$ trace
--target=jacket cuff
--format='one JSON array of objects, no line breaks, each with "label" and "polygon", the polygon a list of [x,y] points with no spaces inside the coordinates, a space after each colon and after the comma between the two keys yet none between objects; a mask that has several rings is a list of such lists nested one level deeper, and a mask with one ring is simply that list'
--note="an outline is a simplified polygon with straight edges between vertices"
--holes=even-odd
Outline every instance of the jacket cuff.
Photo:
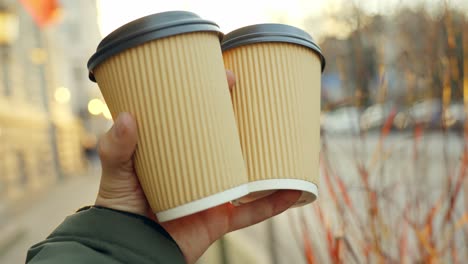
[{"label": "jacket cuff", "polygon": [[[146,217],[139,215],[98,206],[87,207],[78,210],[78,212],[66,218],[64,222],[47,238],[50,239],[69,236],[77,238],[87,239],[89,238],[98,241],[103,245],[112,245],[111,248],[117,248],[124,251],[132,255],[146,256],[148,260],[153,260],[157,263],[184,263],[184,259],[183,254],[177,244],[167,232],[157,223]],[[119,254],[119,252],[114,253]]]}]

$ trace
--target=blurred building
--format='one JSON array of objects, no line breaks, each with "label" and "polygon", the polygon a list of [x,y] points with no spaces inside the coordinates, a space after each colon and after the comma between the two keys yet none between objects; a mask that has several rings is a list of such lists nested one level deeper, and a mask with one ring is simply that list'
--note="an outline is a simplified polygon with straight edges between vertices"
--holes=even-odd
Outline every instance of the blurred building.
[{"label": "blurred building", "polygon": [[[11,213],[12,208],[20,208],[38,194],[45,190],[58,180],[82,173],[86,167],[82,143],[85,132],[83,123],[89,99],[97,88],[87,78],[86,62],[100,38],[97,26],[96,0],[76,1],[71,0],[55,1],[43,1],[44,4],[34,6],[34,1],[0,0],[0,155],[0,219],[4,219],[5,212]],[[45,21],[47,15],[50,21]]]}]

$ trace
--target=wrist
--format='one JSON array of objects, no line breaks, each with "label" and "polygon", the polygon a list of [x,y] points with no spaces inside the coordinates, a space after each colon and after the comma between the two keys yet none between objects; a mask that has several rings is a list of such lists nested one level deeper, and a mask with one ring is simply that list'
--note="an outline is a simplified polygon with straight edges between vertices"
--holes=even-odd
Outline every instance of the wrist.
[{"label": "wrist", "polygon": [[96,197],[95,205],[98,206],[112,209],[125,212],[141,215],[146,217],[148,210],[148,205],[144,202],[142,202],[141,198],[128,196],[122,197],[109,197],[105,195],[98,194],[97,199]]}]

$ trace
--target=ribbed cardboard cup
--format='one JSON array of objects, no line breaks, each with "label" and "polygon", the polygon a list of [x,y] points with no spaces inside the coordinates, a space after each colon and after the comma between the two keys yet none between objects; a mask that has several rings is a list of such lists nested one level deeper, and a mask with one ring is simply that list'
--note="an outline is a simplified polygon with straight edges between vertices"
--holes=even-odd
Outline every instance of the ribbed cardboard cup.
[{"label": "ribbed cardboard cup", "polygon": [[197,212],[238,198],[247,194],[247,177],[234,117],[220,46],[220,35],[218,27],[214,23],[200,19],[197,15],[187,12],[166,12],[145,17],[132,22],[115,31],[103,40],[88,64],[91,79],[96,80],[114,119],[121,112],[129,112],[135,117],[138,127],[138,144],[135,156],[135,168],[141,184],[152,209],[160,221],[167,221]]},{"label": "ribbed cardboard cup", "polygon": [[320,131],[319,123],[320,117],[320,97],[321,75],[325,62],[320,49],[306,32],[290,26],[279,24],[261,24],[238,29],[226,35],[222,42],[223,56],[225,67],[233,71],[236,76],[236,85],[232,91],[233,102],[243,153],[247,166],[249,181],[248,185],[250,194],[236,201],[236,204],[243,204],[270,194],[277,190],[283,189],[300,190],[302,194],[295,206],[304,205],[315,200],[318,192],[317,185],[319,170]]}]

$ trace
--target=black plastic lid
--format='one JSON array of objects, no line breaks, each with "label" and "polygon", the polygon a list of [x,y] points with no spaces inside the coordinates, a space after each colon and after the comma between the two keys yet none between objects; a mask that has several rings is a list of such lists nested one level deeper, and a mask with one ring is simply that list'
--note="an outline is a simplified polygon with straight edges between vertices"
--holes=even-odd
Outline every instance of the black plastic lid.
[{"label": "black plastic lid", "polygon": [[202,19],[197,15],[191,12],[183,11],[170,11],[161,13],[154,14],[137,19],[122,26],[105,37],[98,46],[95,54],[91,56],[87,65],[89,72],[89,76],[90,80],[95,81],[93,73],[94,68],[108,58],[122,51],[153,40],[180,34],[201,31],[212,31],[217,33],[221,39],[223,35],[216,23]]},{"label": "black plastic lid", "polygon": [[240,46],[250,44],[266,42],[286,42],[301,45],[310,48],[319,55],[321,62],[322,72],[325,67],[325,59],[319,46],[315,43],[313,39],[307,32],[295,27],[283,24],[257,24],[254,25],[243,27],[226,34],[222,41],[222,50],[225,51]]}]

